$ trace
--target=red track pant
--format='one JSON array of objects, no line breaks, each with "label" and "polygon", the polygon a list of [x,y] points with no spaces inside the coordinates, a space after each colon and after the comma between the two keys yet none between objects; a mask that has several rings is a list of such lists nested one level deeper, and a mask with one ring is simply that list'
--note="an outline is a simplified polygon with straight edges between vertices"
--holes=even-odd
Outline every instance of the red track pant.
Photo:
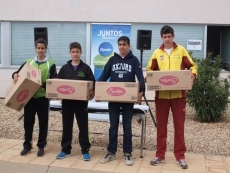
[{"label": "red track pant", "polygon": [[186,98],[166,99],[160,99],[156,98],[155,101],[156,109],[157,129],[157,147],[156,156],[160,159],[165,159],[166,146],[167,134],[167,126],[169,113],[170,107],[173,115],[174,129],[174,154],[177,161],[185,158],[184,154],[186,151],[186,149],[184,137],[184,130],[185,114]]}]

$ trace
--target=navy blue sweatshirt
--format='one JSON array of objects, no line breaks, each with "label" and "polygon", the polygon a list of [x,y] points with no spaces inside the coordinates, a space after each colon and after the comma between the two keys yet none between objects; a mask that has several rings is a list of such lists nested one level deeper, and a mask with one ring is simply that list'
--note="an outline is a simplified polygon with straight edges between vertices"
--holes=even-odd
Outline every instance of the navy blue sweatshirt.
[{"label": "navy blue sweatshirt", "polygon": [[136,82],[135,77],[136,75],[140,85],[140,92],[145,92],[145,85],[143,73],[142,68],[138,59],[133,55],[131,49],[128,54],[123,58],[118,54],[116,53],[113,54],[115,55],[111,57],[106,64],[102,73],[98,80],[99,81],[107,81],[110,77],[110,82]]}]

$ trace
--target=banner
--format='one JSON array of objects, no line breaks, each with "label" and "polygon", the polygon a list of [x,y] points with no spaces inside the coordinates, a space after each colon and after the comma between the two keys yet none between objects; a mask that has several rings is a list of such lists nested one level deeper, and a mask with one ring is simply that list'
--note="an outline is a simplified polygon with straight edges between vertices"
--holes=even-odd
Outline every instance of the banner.
[{"label": "banner", "polygon": [[121,36],[126,36],[130,37],[131,33],[131,25],[129,24],[121,24],[123,25],[115,24],[92,24],[91,37],[91,67],[94,73],[96,80],[99,78],[103,70],[105,65],[111,56],[113,56],[115,52],[119,53],[117,39]]}]

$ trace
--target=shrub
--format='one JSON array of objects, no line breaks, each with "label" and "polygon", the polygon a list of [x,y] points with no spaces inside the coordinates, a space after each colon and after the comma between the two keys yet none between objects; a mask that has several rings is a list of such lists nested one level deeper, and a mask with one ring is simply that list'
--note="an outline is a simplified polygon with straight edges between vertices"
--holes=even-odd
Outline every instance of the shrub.
[{"label": "shrub", "polygon": [[187,100],[190,106],[193,107],[196,112],[196,117],[198,121],[203,122],[216,122],[220,121],[227,108],[228,104],[228,98],[230,94],[229,90],[230,86],[230,82],[229,77],[224,79],[220,77],[220,72],[221,58],[220,56],[212,57],[211,53],[209,53],[205,59],[194,59],[194,60],[198,66],[198,78],[194,82],[193,89],[187,92]]}]

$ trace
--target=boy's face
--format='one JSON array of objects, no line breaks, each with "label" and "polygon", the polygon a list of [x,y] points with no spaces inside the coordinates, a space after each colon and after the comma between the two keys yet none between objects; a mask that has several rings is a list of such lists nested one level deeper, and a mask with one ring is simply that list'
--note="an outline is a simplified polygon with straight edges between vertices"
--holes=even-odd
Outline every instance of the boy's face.
[{"label": "boy's face", "polygon": [[163,41],[163,43],[165,46],[166,47],[173,45],[173,42],[174,36],[170,33],[166,34],[163,34],[161,37]]},{"label": "boy's face", "polygon": [[45,45],[41,43],[38,43],[36,47],[36,52],[39,57],[41,57],[45,56],[46,50]]},{"label": "boy's face", "polygon": [[122,40],[118,42],[118,47],[120,54],[124,54],[125,55],[126,53],[127,55],[130,49],[130,45],[128,45],[128,43]]},{"label": "boy's face", "polygon": [[80,59],[80,57],[82,53],[80,49],[76,48],[72,48],[70,52],[71,57],[73,61],[79,61]]}]

